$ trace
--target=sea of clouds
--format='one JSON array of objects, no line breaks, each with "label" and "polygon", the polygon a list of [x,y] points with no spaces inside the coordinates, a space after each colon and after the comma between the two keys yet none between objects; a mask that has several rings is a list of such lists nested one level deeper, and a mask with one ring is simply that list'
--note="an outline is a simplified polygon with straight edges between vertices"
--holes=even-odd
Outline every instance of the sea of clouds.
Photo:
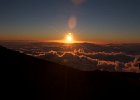
[{"label": "sea of clouds", "polygon": [[28,55],[34,56],[39,58],[47,60],[71,67],[84,71],[90,71],[97,70],[115,72],[133,72],[140,73],[140,44],[114,44],[100,45],[89,43],[82,43],[72,44],[52,43],[27,43],[19,44],[13,43],[15,44],[6,45],[6,44],[4,45],[12,49],[19,51]]},{"label": "sea of clouds", "polygon": [[108,53],[103,52],[91,53],[85,53],[82,49],[82,53],[81,50],[75,50],[72,52],[59,52],[52,50],[48,52],[45,55],[41,56],[40,57],[44,59],[59,63],[65,65],[70,66],[77,69],[85,71],[89,71],[98,70],[107,71],[114,72],[112,71],[127,72],[135,72],[139,73],[140,72],[139,65],[140,59],[139,57],[129,56],[125,54],[121,53],[112,53],[114,52]]}]

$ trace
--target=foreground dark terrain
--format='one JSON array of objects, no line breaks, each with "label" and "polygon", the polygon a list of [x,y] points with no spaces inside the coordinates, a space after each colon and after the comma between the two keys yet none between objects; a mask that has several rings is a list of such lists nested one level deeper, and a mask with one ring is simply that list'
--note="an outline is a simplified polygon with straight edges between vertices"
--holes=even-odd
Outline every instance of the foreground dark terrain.
[{"label": "foreground dark terrain", "polygon": [[128,98],[128,97],[134,100],[139,97],[140,91],[140,74],[134,73],[120,73],[93,71],[81,71],[71,68],[54,63],[43,60],[22,54],[18,52],[7,49],[3,47],[0,47],[0,56],[1,76],[1,80],[2,86],[1,84],[2,97],[4,97],[4,99],[23,100],[88,100],[90,99],[95,100],[103,98],[104,99],[116,99]]}]

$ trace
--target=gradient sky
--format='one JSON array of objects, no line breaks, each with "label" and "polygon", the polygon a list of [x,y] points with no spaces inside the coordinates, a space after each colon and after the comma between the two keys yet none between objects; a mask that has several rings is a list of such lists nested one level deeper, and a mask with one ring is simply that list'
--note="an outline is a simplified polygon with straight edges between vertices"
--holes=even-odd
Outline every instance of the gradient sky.
[{"label": "gradient sky", "polygon": [[[0,0],[0,39],[3,40],[59,40],[64,38],[65,34],[69,32],[73,33],[73,34],[77,40],[82,41],[105,42],[140,42],[140,0]],[[69,22],[70,18],[74,18],[74,23],[72,19],[72,24],[74,24],[74,27],[70,27]]]}]

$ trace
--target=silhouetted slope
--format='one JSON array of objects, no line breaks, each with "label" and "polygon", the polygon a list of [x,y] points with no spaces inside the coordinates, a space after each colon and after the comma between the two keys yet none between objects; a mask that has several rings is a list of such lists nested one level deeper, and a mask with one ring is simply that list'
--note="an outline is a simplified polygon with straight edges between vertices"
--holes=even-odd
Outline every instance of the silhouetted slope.
[{"label": "silhouetted slope", "polygon": [[114,99],[118,98],[119,99],[128,97],[133,99],[138,98],[139,98],[140,88],[140,74],[130,73],[113,73],[96,71],[92,72],[85,72],[74,69],[54,63],[39,59],[23,54],[21,54],[18,52],[7,49],[3,47],[0,47],[0,56],[1,80],[2,86],[1,84],[3,94],[2,94],[5,99],[24,100],[87,100],[91,99],[94,100],[102,98],[105,99]]}]

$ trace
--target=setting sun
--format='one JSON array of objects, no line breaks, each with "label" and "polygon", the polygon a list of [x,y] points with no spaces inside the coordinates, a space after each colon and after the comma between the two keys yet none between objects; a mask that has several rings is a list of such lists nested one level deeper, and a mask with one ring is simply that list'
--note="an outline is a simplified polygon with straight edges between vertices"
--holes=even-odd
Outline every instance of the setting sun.
[{"label": "setting sun", "polygon": [[66,34],[65,43],[73,43],[74,41],[73,37],[71,33],[67,33],[69,34],[67,36]]}]

